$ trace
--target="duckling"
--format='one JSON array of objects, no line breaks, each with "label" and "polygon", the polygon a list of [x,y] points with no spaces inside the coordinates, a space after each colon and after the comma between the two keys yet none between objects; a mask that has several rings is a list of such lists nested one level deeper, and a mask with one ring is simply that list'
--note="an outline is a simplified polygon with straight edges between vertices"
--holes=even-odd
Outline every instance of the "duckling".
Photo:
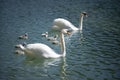
[{"label": "duckling", "polygon": [[15,50],[15,54],[24,54],[24,52],[20,50]]},{"label": "duckling", "polygon": [[48,32],[44,32],[46,33],[42,33],[41,36],[44,37],[48,37]]},{"label": "duckling", "polygon": [[60,45],[60,42],[57,40],[53,41],[50,42],[55,45]]},{"label": "duckling", "polygon": [[[22,46],[26,46],[27,44],[28,43],[24,42],[23,41]],[[16,46],[15,44],[15,48],[19,48],[19,45],[21,44],[17,44]]]},{"label": "duckling", "polygon": [[20,39],[28,39],[28,34],[26,32],[25,34],[18,37]]},{"label": "duckling", "polygon": [[53,41],[57,40],[58,36],[58,35],[53,36],[55,37],[47,37],[48,42],[49,41]]}]

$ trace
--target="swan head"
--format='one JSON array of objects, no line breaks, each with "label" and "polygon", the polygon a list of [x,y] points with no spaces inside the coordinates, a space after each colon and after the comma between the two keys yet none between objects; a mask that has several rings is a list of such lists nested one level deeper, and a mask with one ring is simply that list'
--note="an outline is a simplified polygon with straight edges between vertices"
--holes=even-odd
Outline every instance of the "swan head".
[{"label": "swan head", "polygon": [[86,12],[82,12],[81,15],[82,16],[86,16],[87,18],[87,13]]}]

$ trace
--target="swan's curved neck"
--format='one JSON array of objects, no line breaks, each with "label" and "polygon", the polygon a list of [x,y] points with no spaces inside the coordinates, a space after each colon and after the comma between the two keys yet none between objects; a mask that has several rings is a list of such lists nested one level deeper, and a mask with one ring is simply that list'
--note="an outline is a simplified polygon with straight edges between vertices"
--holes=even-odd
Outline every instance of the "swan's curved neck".
[{"label": "swan's curved neck", "polygon": [[83,15],[81,15],[80,20],[80,26],[79,24],[80,30],[82,30],[83,22]]},{"label": "swan's curved neck", "polygon": [[64,38],[64,35],[61,31],[60,33],[60,38],[61,46],[61,50],[62,56],[66,56],[66,50]]}]

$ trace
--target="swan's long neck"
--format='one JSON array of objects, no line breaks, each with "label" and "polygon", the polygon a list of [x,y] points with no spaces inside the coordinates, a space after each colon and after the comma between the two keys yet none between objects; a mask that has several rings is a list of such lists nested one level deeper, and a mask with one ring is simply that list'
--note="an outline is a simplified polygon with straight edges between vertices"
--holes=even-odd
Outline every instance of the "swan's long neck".
[{"label": "swan's long neck", "polygon": [[66,56],[66,50],[64,38],[64,34],[61,32],[60,31],[60,36],[61,48],[61,52],[63,57]]},{"label": "swan's long neck", "polygon": [[81,31],[82,31],[83,23],[83,19],[84,15],[81,15],[80,20],[80,25],[79,26]]}]

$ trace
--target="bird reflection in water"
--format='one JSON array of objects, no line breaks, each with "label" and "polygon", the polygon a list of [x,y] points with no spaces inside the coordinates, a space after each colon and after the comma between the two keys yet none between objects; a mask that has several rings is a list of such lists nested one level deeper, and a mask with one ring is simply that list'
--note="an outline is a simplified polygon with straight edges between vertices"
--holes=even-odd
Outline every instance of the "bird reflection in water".
[{"label": "bird reflection in water", "polygon": [[[28,57],[27,56],[23,62],[28,68],[30,67],[31,69],[31,65],[33,70],[34,70],[32,73],[35,71],[38,71],[34,73],[38,73],[41,77],[41,74],[44,78],[46,76],[53,80],[55,80],[55,75],[57,75],[58,74],[60,79],[63,80],[69,80],[67,79],[66,68],[67,64],[66,63],[66,58],[64,57],[53,59],[46,59],[42,58],[44,59],[39,59]],[[52,69],[53,68],[55,69]]]}]

